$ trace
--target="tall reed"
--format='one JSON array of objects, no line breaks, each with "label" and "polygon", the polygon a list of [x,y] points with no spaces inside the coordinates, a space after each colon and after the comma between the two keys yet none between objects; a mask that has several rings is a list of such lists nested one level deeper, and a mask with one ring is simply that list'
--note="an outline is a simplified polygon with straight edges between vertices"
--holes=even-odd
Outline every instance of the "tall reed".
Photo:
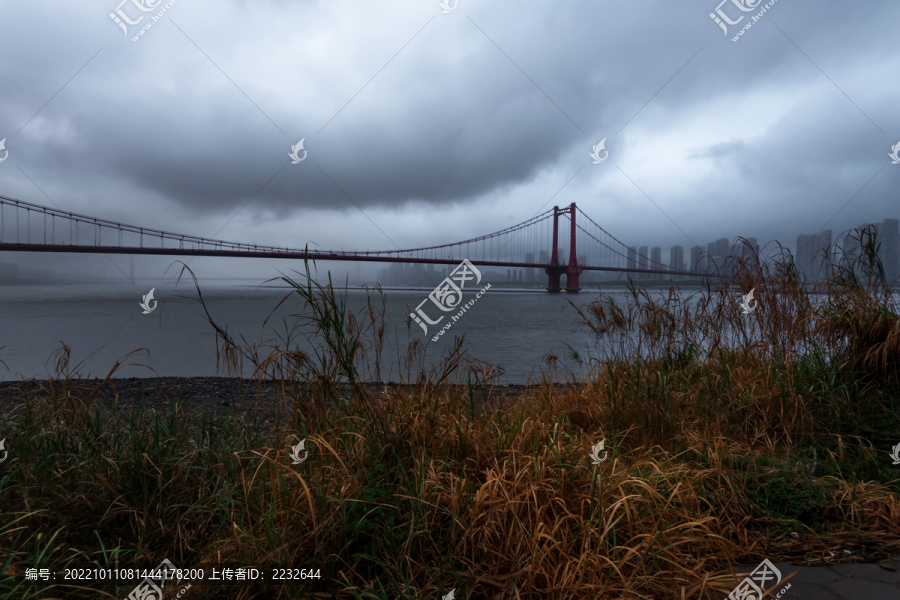
[{"label": "tall reed", "polygon": [[[106,411],[97,401],[102,389],[83,383],[66,347],[43,388],[4,409],[10,416],[0,427],[10,453],[0,476],[0,545],[6,569],[25,567],[156,565],[165,557],[182,568],[223,562],[322,569],[320,585],[254,584],[226,589],[194,584],[189,597],[296,598],[327,591],[354,598],[435,598],[455,589],[457,599],[710,598],[735,586],[734,562],[778,557],[798,531],[808,547],[900,549],[900,484],[882,449],[897,432],[896,331],[896,301],[865,272],[838,267],[829,281],[809,286],[784,252],[772,263],[749,257],[734,274],[743,294],[757,288],[760,306],[750,315],[742,315],[735,290],[710,285],[685,301],[673,289],[661,299],[632,286],[624,303],[607,297],[579,311],[581,321],[611,355],[590,357],[591,377],[559,383],[555,357],[547,356],[545,379],[512,397],[495,384],[498,371],[468,357],[459,338],[436,366],[425,369],[423,345],[410,345],[399,386],[381,381],[385,321],[383,296],[353,315],[331,281],[317,282],[310,270],[284,279],[299,310],[277,340],[235,340],[208,311],[195,278],[197,297],[217,338],[217,358],[231,374],[250,367],[256,384],[278,383],[274,423],[258,412],[197,412],[176,396],[167,408],[150,408],[129,398]],[[121,597],[131,590],[91,589],[76,585],[35,586],[8,576],[0,578],[0,593],[23,597]],[[609,457],[595,468],[587,454],[600,439],[608,439]],[[304,438],[309,458],[295,465],[286,451]],[[807,447],[819,448],[815,470]],[[862,252],[862,268],[878,256]]]}]

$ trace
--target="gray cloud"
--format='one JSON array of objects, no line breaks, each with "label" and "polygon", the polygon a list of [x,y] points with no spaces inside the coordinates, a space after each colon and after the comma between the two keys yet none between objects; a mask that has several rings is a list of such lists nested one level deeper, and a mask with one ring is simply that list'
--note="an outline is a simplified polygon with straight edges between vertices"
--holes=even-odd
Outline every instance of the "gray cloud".
[{"label": "gray cloud", "polygon": [[[626,174],[696,242],[742,235],[793,242],[798,233],[813,233],[882,167],[887,166],[829,226],[835,230],[900,214],[896,188],[900,172],[885,156],[900,136],[894,24],[900,16],[900,5],[857,6],[829,0],[814,5],[780,1],[735,44],[708,18],[717,2],[615,4],[590,2],[474,3],[460,0],[458,10],[443,16],[436,2],[379,2],[350,7],[321,2],[178,2],[135,44],[108,17],[117,2],[91,1],[73,6],[32,3],[0,6],[0,21],[8,26],[0,41],[0,131],[13,158],[0,166],[0,193],[46,204],[22,170],[63,208],[201,235],[212,235],[276,175],[220,237],[255,243],[275,236],[300,247],[310,238],[334,247],[390,248],[392,243],[358,214],[357,204],[400,245],[475,236],[527,219],[581,168],[585,168],[552,203],[576,202],[626,243],[669,246],[690,243],[621,172]],[[595,167],[586,154],[604,136],[612,159]],[[308,160],[292,166],[286,154],[303,137]],[[360,223],[352,233],[327,221]],[[20,133],[16,133],[50,98],[54,97]],[[72,78],[101,47],[99,56]]]}]

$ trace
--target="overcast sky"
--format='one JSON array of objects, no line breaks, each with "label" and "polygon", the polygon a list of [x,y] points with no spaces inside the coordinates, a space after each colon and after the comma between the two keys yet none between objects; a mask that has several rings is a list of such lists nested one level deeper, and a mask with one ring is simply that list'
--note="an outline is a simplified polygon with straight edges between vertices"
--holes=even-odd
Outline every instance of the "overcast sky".
[{"label": "overcast sky", "polygon": [[[900,217],[900,168],[887,156],[900,140],[900,3],[779,0],[734,43],[731,38],[767,4],[756,0],[727,0],[720,8],[732,21],[727,36],[711,17],[719,0],[613,2],[609,0],[461,1],[446,14],[437,0],[373,0],[368,2],[177,0],[135,43],[132,39],[168,2],[128,0],[118,7],[130,20],[144,19],[124,30],[110,17],[120,0],[4,1],[0,7],[0,135],[10,156],[0,166],[0,195],[132,224],[234,241],[332,249],[392,249],[451,242],[503,229],[552,206],[574,203],[628,245],[684,246],[743,235],[795,245],[797,235],[829,228],[837,233],[865,222]],[[118,274],[108,259],[81,255],[25,257],[4,253],[3,260],[58,270],[88,264],[109,276]],[[197,260],[202,272],[225,273],[260,265],[274,272],[278,262]],[[596,166],[588,153],[604,137],[610,158]],[[308,159],[293,165],[287,153],[303,137]],[[141,264],[162,271],[172,259],[154,256]],[[126,271],[128,258],[112,257]]]}]

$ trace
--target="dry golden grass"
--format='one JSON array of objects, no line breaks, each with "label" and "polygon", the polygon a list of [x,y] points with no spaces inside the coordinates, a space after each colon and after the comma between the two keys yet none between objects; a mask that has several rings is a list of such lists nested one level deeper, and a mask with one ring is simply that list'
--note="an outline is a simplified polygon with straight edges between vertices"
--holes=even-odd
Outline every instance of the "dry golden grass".
[{"label": "dry golden grass", "polygon": [[[755,273],[752,284],[781,293],[766,292],[751,319],[739,313],[732,290],[707,288],[688,302],[673,292],[660,299],[635,289],[625,304],[604,300],[581,311],[582,322],[596,333],[606,358],[568,357],[595,366],[588,377],[575,380],[562,360],[548,358],[545,380],[511,401],[499,399],[491,366],[468,360],[459,339],[440,365],[425,370],[421,345],[412,345],[404,359],[406,387],[378,389],[384,311],[372,303],[361,315],[350,315],[331,285],[296,284],[306,309],[300,319],[319,343],[314,353],[234,339],[213,323],[226,367],[252,365],[260,379],[281,381],[282,396],[273,425],[231,414],[191,415],[176,401],[167,414],[126,407],[103,413],[95,403],[99,387],[77,388],[66,348],[41,399],[12,409],[4,430],[12,456],[0,481],[0,550],[8,557],[3,569],[28,564],[156,565],[165,557],[183,568],[223,562],[322,568],[328,589],[355,598],[436,598],[456,587],[456,598],[524,599],[711,598],[737,584],[734,564],[781,556],[793,546],[788,531],[800,532],[799,543],[825,557],[828,547],[877,547],[886,552],[900,548],[900,484],[881,448],[898,415],[896,311],[889,296],[838,272],[818,301],[799,283],[790,264],[741,266],[736,281]],[[307,598],[314,588],[279,585],[215,588],[196,585],[190,597]],[[17,580],[0,583],[0,591],[26,598],[43,597]],[[309,459],[295,466],[286,453],[304,438]],[[116,597],[110,590],[85,591],[61,589],[65,597]],[[604,438],[608,459],[593,466],[587,453]],[[815,468],[805,452],[810,445],[819,451]]]}]

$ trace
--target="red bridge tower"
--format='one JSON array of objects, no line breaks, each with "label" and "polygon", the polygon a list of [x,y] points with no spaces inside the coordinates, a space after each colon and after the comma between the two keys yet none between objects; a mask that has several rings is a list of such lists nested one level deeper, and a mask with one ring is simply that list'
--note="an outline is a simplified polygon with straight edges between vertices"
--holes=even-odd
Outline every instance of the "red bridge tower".
[{"label": "red bridge tower", "polygon": [[[576,205],[574,202],[568,207],[560,210],[558,206],[554,206],[552,256],[550,266],[545,270],[549,278],[547,290],[551,292],[561,292],[560,279],[561,275],[566,275],[566,292],[575,293],[580,292],[579,281],[579,275],[583,272],[577,263],[576,240]],[[559,263],[558,250],[558,225],[559,215],[569,213],[571,228],[570,245],[568,265],[564,266]]]}]

